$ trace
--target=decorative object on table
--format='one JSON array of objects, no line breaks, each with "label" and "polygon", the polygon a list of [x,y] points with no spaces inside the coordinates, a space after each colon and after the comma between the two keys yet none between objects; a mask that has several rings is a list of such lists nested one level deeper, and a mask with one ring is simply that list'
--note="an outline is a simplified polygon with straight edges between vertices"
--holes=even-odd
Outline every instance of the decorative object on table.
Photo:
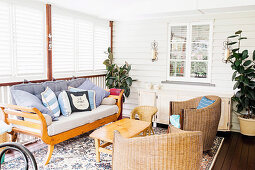
[{"label": "decorative object on table", "polygon": [[155,41],[155,40],[151,43],[152,53],[152,62],[159,60],[158,59],[158,42]]},{"label": "decorative object on table", "polygon": [[[202,132],[191,132],[183,131],[179,129],[175,129],[174,132],[167,134],[135,138],[127,139],[123,137],[119,132],[115,132],[114,142],[113,149],[113,170],[126,170],[155,169],[193,169],[195,170],[200,169],[200,163],[201,165],[203,143],[202,142]],[[174,129],[174,126],[169,128]]]},{"label": "decorative object on table", "polygon": [[[33,154],[38,164],[38,169],[72,169],[76,166],[76,169],[87,169],[108,170],[112,170],[112,155],[104,153],[100,154],[101,159],[100,163],[96,162],[94,142],[94,139],[89,137],[90,132],[83,134],[68,140],[55,145],[56,152],[53,153],[52,159],[50,163],[45,166],[43,162],[47,152],[47,146],[44,142],[39,142],[37,146],[29,149]],[[216,137],[213,144],[212,151],[213,155],[211,158],[208,154],[204,154],[201,162],[200,170],[210,170],[214,163],[221,148],[224,138],[220,137]],[[14,170],[18,169],[23,162],[19,154],[18,154],[13,157],[7,157],[6,161],[3,165],[3,169]],[[155,127],[157,128],[153,128],[154,132],[158,135],[168,133],[166,128]],[[106,148],[112,149],[111,145]]]},{"label": "decorative object on table", "polygon": [[[22,145],[18,143],[10,142],[11,143],[7,142],[9,143],[4,143],[0,144],[0,148],[4,148],[2,152],[0,154],[0,160],[1,160],[4,154],[9,150],[14,150],[20,152],[23,157],[23,158],[25,162],[25,170],[28,170],[29,168],[29,159],[31,162],[34,170],[37,170],[38,169],[36,161],[32,153],[26,148]],[[2,161],[0,164],[0,169],[1,167]],[[19,164],[19,168],[21,168],[20,166]]]},{"label": "decorative object on table", "polygon": [[255,136],[255,49],[253,52],[253,57],[249,58],[248,50],[244,50],[240,53],[240,48],[241,40],[248,38],[242,37],[242,30],[238,30],[234,35],[227,37],[232,39],[237,38],[237,39],[227,45],[232,46],[238,43],[238,47],[232,49],[230,55],[227,60],[228,63],[231,63],[231,67],[234,72],[232,77],[232,81],[236,81],[232,90],[237,90],[231,100],[236,103],[236,111],[234,110],[238,115],[240,123],[240,130],[242,134],[250,136]]},{"label": "decorative object on table", "polygon": [[[131,65],[129,65],[126,61],[124,65],[119,67],[119,66],[113,63],[113,55],[111,51],[111,50],[110,46],[107,51],[108,57],[103,63],[105,65],[106,65],[107,72],[106,77],[106,85],[109,89],[114,88],[122,89],[126,90],[124,92],[125,97],[128,97],[130,94],[130,87],[132,86],[132,82],[134,81],[129,75],[129,73],[131,69]],[[123,101],[125,101],[125,98],[123,98]]]},{"label": "decorative object on table", "polygon": [[206,98],[212,100],[216,100],[212,104],[207,106],[203,108],[197,109],[201,100],[204,97],[199,97],[191,99],[186,101],[178,102],[170,102],[170,116],[173,115],[180,115],[181,129],[182,129],[186,131],[202,131],[203,139],[203,151],[208,151],[209,155],[213,144],[214,139],[215,139],[221,114],[221,98],[217,96],[205,96]]},{"label": "decorative object on table", "polygon": [[158,111],[157,107],[151,106],[137,106],[139,107],[135,107],[132,111],[130,115],[130,119],[135,119],[137,114],[137,117],[138,115],[139,120],[149,122],[151,123],[151,125],[148,133],[149,133],[150,136],[151,132],[154,134],[155,134],[152,128],[152,122],[153,117]]}]

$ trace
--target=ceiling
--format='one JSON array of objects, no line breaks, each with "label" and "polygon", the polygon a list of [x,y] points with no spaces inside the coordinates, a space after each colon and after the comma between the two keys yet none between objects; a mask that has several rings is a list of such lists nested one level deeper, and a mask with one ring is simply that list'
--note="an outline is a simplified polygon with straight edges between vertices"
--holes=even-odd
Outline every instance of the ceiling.
[{"label": "ceiling", "polygon": [[81,12],[101,18],[112,20],[129,20],[150,18],[157,17],[164,17],[182,15],[203,14],[207,13],[222,12],[245,11],[250,10],[255,10],[255,0],[39,0],[46,3],[50,3],[55,5],[61,7]]}]

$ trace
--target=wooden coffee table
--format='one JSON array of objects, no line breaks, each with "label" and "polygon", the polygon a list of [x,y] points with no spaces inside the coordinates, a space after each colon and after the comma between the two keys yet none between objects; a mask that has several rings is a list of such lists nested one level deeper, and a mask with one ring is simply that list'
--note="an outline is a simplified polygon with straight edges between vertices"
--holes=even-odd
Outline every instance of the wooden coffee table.
[{"label": "wooden coffee table", "polygon": [[[139,120],[129,119],[125,118],[102,127],[96,130],[92,133],[91,132],[90,137],[95,139],[96,157],[96,161],[100,163],[100,152],[103,152],[108,154],[112,154],[112,150],[107,149],[105,148],[113,143],[114,133],[115,130],[119,131],[122,136],[126,138],[131,138],[137,136],[142,133],[144,137],[150,128],[151,124],[150,122],[141,121]],[[101,146],[100,144],[100,140],[104,142]]]}]

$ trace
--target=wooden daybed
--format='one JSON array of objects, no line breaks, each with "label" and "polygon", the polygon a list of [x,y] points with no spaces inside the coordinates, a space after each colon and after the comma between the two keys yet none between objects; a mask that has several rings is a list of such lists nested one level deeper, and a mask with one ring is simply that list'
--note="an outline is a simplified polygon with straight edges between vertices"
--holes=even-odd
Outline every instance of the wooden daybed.
[{"label": "wooden daybed", "polygon": [[[44,143],[48,145],[48,151],[45,163],[46,166],[48,164],[51,158],[54,149],[54,145],[74,137],[77,136],[106,124],[117,120],[120,115],[122,111],[122,97],[124,90],[122,90],[120,94],[118,96],[112,95],[108,97],[116,99],[116,104],[118,107],[118,113],[103,118],[95,121],[93,123],[89,123],[61,133],[53,136],[49,136],[47,130],[47,126],[45,118],[41,112],[38,109],[34,108],[22,107],[15,105],[0,105],[1,111],[2,111],[4,116],[4,120],[7,124],[11,124],[30,128],[38,131],[41,133],[37,133],[33,131],[21,129],[23,128],[13,127],[13,131],[10,134],[14,137],[16,132],[22,133],[34,136],[40,138]],[[9,115],[13,115],[31,119],[39,121],[36,123],[30,121],[13,119],[8,116]]]}]

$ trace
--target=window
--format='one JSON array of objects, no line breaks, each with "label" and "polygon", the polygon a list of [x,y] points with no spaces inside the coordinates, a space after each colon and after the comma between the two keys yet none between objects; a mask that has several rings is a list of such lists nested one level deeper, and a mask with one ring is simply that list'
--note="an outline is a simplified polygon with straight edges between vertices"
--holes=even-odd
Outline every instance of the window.
[{"label": "window", "polygon": [[53,77],[77,76],[87,74],[87,75],[105,72],[105,65],[103,65],[103,61],[108,57],[105,53],[110,45],[110,30],[108,21],[95,20],[87,17],[81,14],[72,13],[56,7],[52,7],[52,40],[53,44],[52,48],[53,66]]},{"label": "window", "polygon": [[210,23],[191,23],[187,24],[169,25],[169,34],[170,32],[169,38],[170,44],[168,62],[168,80],[179,81],[207,82],[211,81],[210,80],[210,70],[211,60],[212,24]]},{"label": "window", "polygon": [[46,73],[45,48],[45,7],[43,3],[35,3],[33,2],[28,4],[21,1],[0,1],[0,55],[1,59],[0,66],[0,72],[1,82],[20,81],[25,78],[29,78],[30,80],[37,79],[42,79],[46,78]]}]

